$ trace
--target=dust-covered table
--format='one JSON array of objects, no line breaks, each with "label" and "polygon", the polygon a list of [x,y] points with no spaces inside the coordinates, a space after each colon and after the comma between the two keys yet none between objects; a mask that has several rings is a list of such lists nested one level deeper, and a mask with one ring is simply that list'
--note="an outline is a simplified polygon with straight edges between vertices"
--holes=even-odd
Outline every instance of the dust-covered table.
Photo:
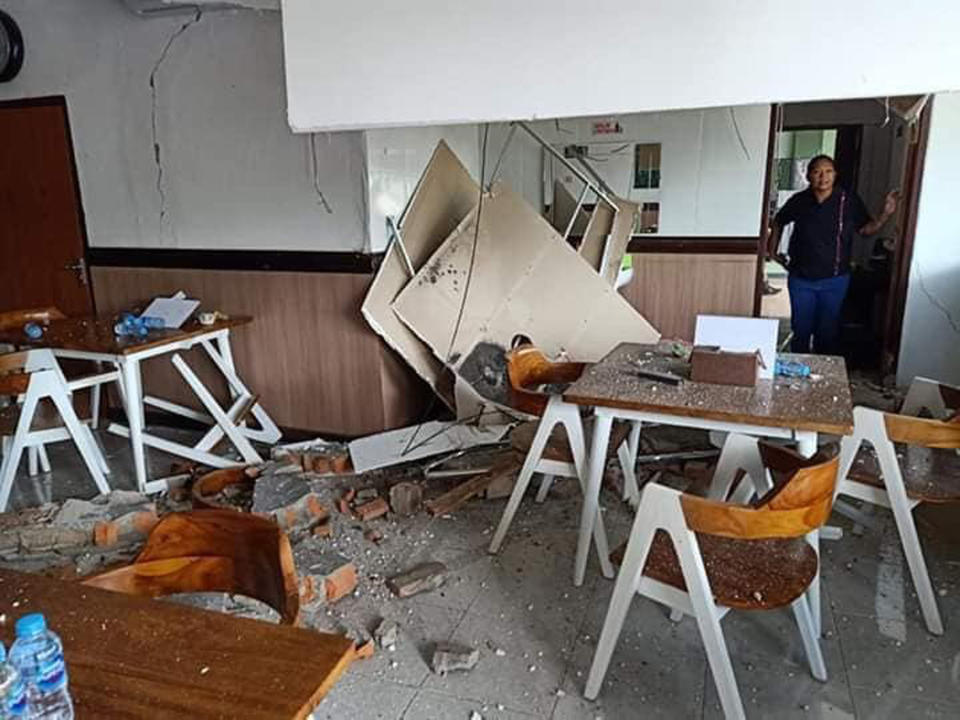
[{"label": "dust-covered table", "polygon": [[7,645],[14,640],[14,620],[27,613],[43,612],[51,629],[61,637],[77,719],[151,718],[157,720],[183,719],[202,720],[248,718],[252,720],[306,719],[354,658],[353,642],[344,636],[254,620],[84,586],[78,583],[0,569],[0,611],[7,619],[0,627],[0,636]]},{"label": "dust-covered table", "polygon": [[[809,457],[816,453],[818,433],[845,435],[853,431],[852,403],[845,363],[842,357],[811,355],[785,355],[783,359],[800,361],[810,367],[811,375],[805,379],[780,377],[758,381],[756,387],[741,387],[693,382],[690,378],[690,364],[680,358],[657,353],[655,346],[623,343],[587,370],[562,396],[566,402],[594,408],[595,416],[575,569],[575,581],[580,585],[584,577],[593,522],[597,512],[604,463],[612,422],[619,419],[785,439],[796,441],[800,453]],[[683,379],[677,386],[649,379],[637,371],[652,371],[672,374]],[[816,627],[820,626],[819,585],[812,589],[811,601]]]}]

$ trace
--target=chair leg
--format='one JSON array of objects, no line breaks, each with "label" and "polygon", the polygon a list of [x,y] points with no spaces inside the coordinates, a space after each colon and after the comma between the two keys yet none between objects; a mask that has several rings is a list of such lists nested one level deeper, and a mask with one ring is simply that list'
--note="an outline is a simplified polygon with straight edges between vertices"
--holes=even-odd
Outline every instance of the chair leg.
[{"label": "chair leg", "polygon": [[91,475],[100,493],[107,494],[111,491],[100,468],[106,463],[96,444],[91,442],[92,436],[88,436],[84,431],[90,432],[88,428],[81,424],[69,399],[64,395],[58,392],[52,392],[49,397],[54,403]]},{"label": "chair leg", "polygon": [[616,583],[589,673],[584,693],[585,697],[594,700],[598,695],[631,603],[636,592],[655,532],[655,519],[641,507],[634,522],[629,541]]},{"label": "chair leg", "polygon": [[31,477],[35,477],[39,472],[37,447],[32,445],[27,448],[28,464],[28,475]]},{"label": "chair leg", "polygon": [[557,421],[553,414],[549,405],[542,418],[501,519],[488,550],[490,554],[495,554],[499,551],[507,531],[517,511],[539,462],[552,430]]},{"label": "chair leg", "polygon": [[826,683],[828,678],[827,672],[819,641],[819,635],[815,630],[811,613],[805,596],[802,595],[792,603],[791,607],[797,623],[812,676],[816,679]]},{"label": "chair leg", "polygon": [[28,390],[22,406],[19,420],[13,437],[5,447],[2,464],[0,464],[0,512],[5,512],[19,463],[26,445],[26,441],[36,408],[38,399],[38,395]]},{"label": "chair leg", "polygon": [[[903,549],[928,630],[934,635],[942,635],[944,631],[943,625],[918,536],[912,514],[913,505],[907,496],[894,446],[885,435],[885,428],[878,424],[872,433],[875,435],[882,431],[884,435],[880,438],[868,437],[873,445],[879,462],[883,481],[901,540]],[[877,414],[881,422],[883,416]]]},{"label": "chair leg", "polygon": [[[91,387],[91,394],[90,398],[91,406],[91,410],[90,427],[94,429],[98,428],[99,422],[101,399],[101,384],[96,384]],[[100,363],[98,363],[98,369],[100,369]]]},{"label": "chair leg", "polygon": [[583,495],[583,500],[574,573],[574,585],[578,587],[582,586],[585,575],[591,535],[595,541],[603,575],[608,578],[613,578],[615,574],[609,559],[606,534],[599,503],[599,498],[606,459],[612,420],[611,416],[598,414],[595,418],[590,455],[586,457],[582,426],[579,421],[579,417],[566,419],[564,423],[568,431]]},{"label": "chair leg", "polygon": [[720,617],[711,593],[701,557],[691,549],[690,544],[686,542],[678,542],[675,538],[674,545],[679,557],[689,595],[722,708],[726,719],[745,720],[745,715],[732,665],[720,625]]},{"label": "chair leg", "polygon": [[639,490],[636,475],[634,460],[631,455],[629,440],[627,438],[618,448],[617,453],[623,479],[623,500],[628,502],[634,509],[639,505]]},{"label": "chair leg", "polygon": [[45,445],[41,444],[37,446],[37,452],[41,470],[45,473],[51,473],[51,466],[48,455],[46,451]]},{"label": "chair leg", "polygon": [[552,485],[554,478],[554,476],[550,474],[543,474],[535,500],[535,502],[539,504],[544,502]]},{"label": "chair leg", "polygon": [[81,423],[81,428],[84,430],[90,444],[96,451],[95,455],[101,471],[105,475],[110,475],[110,469],[107,463],[103,449],[89,425]]}]

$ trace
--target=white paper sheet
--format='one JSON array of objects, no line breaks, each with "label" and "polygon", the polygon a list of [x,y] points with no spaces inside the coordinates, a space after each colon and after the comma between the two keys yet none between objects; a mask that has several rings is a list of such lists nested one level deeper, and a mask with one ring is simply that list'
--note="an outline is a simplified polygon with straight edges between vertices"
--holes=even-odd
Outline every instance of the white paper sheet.
[{"label": "white paper sheet", "polygon": [[722,350],[734,352],[751,352],[759,349],[763,362],[759,375],[760,379],[769,379],[773,378],[776,356],[776,346],[779,322],[775,319],[732,316],[697,315],[694,345],[719,346]]},{"label": "white paper sheet", "polygon": [[481,427],[455,424],[448,422],[434,421],[427,423],[369,436],[352,441],[348,446],[354,470],[358,473],[481,445],[495,444],[501,440],[509,429],[508,425],[485,426]]},{"label": "white paper sheet", "polygon": [[200,304],[200,301],[175,296],[170,298],[162,297],[155,298],[140,316],[155,317],[162,319],[166,328],[180,328]]}]

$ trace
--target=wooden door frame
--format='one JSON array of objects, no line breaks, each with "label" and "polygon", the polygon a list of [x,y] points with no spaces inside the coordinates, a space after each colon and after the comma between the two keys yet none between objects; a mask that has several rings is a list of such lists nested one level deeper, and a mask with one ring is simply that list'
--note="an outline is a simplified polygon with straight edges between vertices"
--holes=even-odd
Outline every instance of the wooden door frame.
[{"label": "wooden door frame", "polygon": [[896,372],[898,363],[911,266],[915,242],[919,201],[921,190],[931,123],[930,119],[935,98],[931,97],[921,111],[914,131],[916,139],[909,143],[906,156],[900,202],[901,214],[898,225],[902,228],[895,247],[885,317],[882,349],[881,366],[885,375]]},{"label": "wooden door frame", "polygon": [[96,300],[93,290],[89,262],[89,254],[90,248],[87,230],[84,206],[79,181],[79,176],[68,108],[65,96],[61,95],[0,100],[0,110],[11,109],[23,109],[39,107],[50,107],[59,108],[62,112],[70,165],[73,177],[73,182],[82,246],[83,258],[86,265],[87,280],[86,284],[94,314],[96,314]]}]

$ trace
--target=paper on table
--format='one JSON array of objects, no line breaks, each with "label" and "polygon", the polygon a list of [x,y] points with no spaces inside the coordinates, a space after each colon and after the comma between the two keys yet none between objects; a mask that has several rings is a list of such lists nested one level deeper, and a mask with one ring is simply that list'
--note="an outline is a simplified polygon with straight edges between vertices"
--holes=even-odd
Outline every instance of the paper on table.
[{"label": "paper on table", "polygon": [[776,358],[776,345],[779,323],[776,319],[733,316],[697,315],[694,345],[718,346],[723,350],[733,352],[745,352],[760,351],[763,363],[759,373],[760,379],[772,379],[774,371]]},{"label": "paper on table", "polygon": [[156,317],[162,319],[166,328],[180,328],[200,304],[200,300],[183,299],[175,296],[171,298],[159,297],[154,299],[144,311],[141,316]]},{"label": "paper on table", "polygon": [[349,450],[354,470],[359,473],[480,445],[495,444],[503,438],[510,426],[504,425],[478,427],[446,422],[436,421],[360,438],[349,443]]}]

